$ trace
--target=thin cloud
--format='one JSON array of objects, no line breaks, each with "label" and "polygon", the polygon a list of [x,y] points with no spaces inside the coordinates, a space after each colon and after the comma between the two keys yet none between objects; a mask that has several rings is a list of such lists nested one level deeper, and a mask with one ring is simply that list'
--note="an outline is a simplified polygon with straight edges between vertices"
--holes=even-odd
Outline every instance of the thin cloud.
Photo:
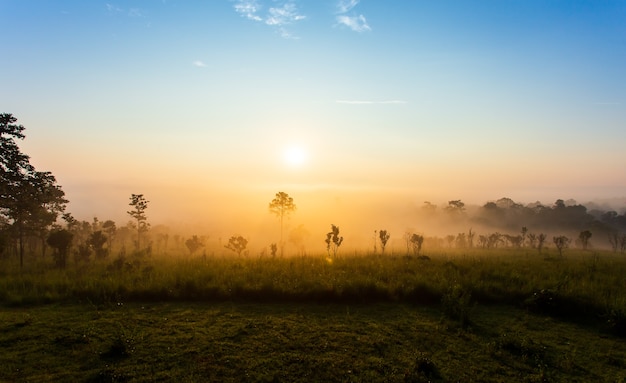
[{"label": "thin cloud", "polygon": [[260,6],[256,0],[240,0],[234,6],[235,11],[245,17],[251,20],[258,21],[262,21],[262,18],[256,14],[260,11]]},{"label": "thin cloud", "polygon": [[124,11],[120,8],[112,4],[108,3],[105,4],[107,11],[112,12],[122,12]]},{"label": "thin cloud", "polygon": [[348,12],[356,6],[360,1],[361,0],[340,0],[337,4],[338,13],[344,13]]},{"label": "thin cloud", "polygon": [[357,32],[361,32],[370,31],[371,27],[367,23],[366,19],[363,15],[355,16],[351,16],[341,15],[336,17],[337,23],[344,25]]},{"label": "thin cloud", "polygon": [[299,21],[303,20],[307,17],[300,13],[294,1],[288,0],[278,6],[270,7],[266,13],[262,13],[263,5],[257,0],[238,0],[234,7],[235,11],[247,19],[263,23],[276,29],[283,38],[294,38],[293,34],[285,27]]},{"label": "thin cloud", "polygon": [[197,67],[202,68],[207,67],[206,63],[204,63],[204,62],[200,60],[197,60],[192,63],[192,64]]},{"label": "thin cloud", "polygon": [[361,100],[336,100],[336,103],[340,104],[361,105],[383,104],[405,104],[408,102],[401,100],[385,100],[381,101]]},{"label": "thin cloud", "polygon": [[144,15],[139,8],[131,8],[126,11],[125,9],[121,8],[116,5],[110,3],[106,3],[105,5],[108,12],[110,13],[121,14],[125,14],[130,17],[140,17],[138,18],[144,17]]},{"label": "thin cloud", "polygon": [[299,14],[296,7],[294,3],[290,2],[285,4],[281,7],[275,8],[270,8],[268,17],[266,18],[265,23],[269,25],[276,25],[280,26],[302,20],[306,18],[304,15]]}]

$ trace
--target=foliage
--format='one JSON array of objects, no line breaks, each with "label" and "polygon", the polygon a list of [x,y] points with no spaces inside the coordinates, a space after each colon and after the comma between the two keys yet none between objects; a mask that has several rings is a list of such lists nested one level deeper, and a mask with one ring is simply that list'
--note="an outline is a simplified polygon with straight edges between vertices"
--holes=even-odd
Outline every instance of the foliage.
[{"label": "foliage", "polygon": [[49,235],[47,241],[48,245],[55,249],[55,255],[54,253],[55,262],[58,267],[65,268],[69,251],[72,241],[73,235],[68,230],[62,229],[58,229],[52,231]]},{"label": "foliage", "polygon": [[562,256],[562,254],[563,250],[568,248],[570,241],[571,240],[567,237],[562,235],[561,236],[557,236],[553,237],[553,241],[557,249],[560,256]]},{"label": "foliage", "polygon": [[190,253],[190,255],[192,255],[200,248],[204,246],[204,244],[200,238],[199,239],[197,235],[193,235],[193,236],[185,241],[185,244]]},{"label": "foliage", "polygon": [[280,241],[281,257],[283,254],[284,247],[283,236],[283,218],[296,210],[296,206],[293,201],[293,198],[284,192],[278,192],[273,200],[269,204],[269,211],[274,214],[279,218],[280,222],[281,231],[280,232]]},{"label": "foliage", "polygon": [[587,230],[586,230],[579,232],[579,239],[583,250],[587,250],[589,243],[589,241],[592,236],[592,235],[591,231]]},{"label": "foliage", "polygon": [[276,243],[272,243],[270,246],[270,250],[271,254],[272,257],[276,257],[277,250],[278,248]]},{"label": "foliage", "polygon": [[382,228],[379,232],[379,237],[381,244],[381,250],[382,254],[384,254],[387,243],[390,238],[390,234],[386,231],[388,230],[382,230]]},{"label": "foliage", "polygon": [[139,250],[141,249],[141,234],[148,231],[150,225],[147,221],[147,217],[145,211],[147,210],[149,201],[148,202],[142,194],[132,194],[130,198],[131,202],[128,204],[134,208],[127,212],[136,222],[137,238],[136,245],[136,249]]},{"label": "foliage", "polygon": [[237,253],[239,257],[244,250],[245,252],[248,242],[249,241],[240,235],[235,235],[237,236],[232,236],[229,240],[227,245],[224,247],[226,248],[233,251]]},{"label": "foliage", "polygon": [[15,140],[24,138],[24,126],[14,124],[18,120],[10,114],[2,113],[0,117],[0,217],[10,225],[12,237],[18,241],[19,247],[20,264],[23,268],[24,248],[27,237],[35,235],[45,241],[48,229],[64,210],[67,202],[61,187],[57,185],[55,177],[49,172],[38,171],[30,164],[29,156],[21,152]]},{"label": "foliage", "polygon": [[108,239],[106,235],[104,235],[102,231],[99,230],[92,233],[89,237],[88,243],[94,251],[96,258],[106,258],[108,251],[103,247],[105,243],[107,243]]},{"label": "foliage", "polygon": [[424,236],[422,235],[416,234],[412,234],[410,238],[410,241],[413,249],[414,255],[419,256],[424,240]]},{"label": "foliage", "polygon": [[343,242],[343,237],[339,235],[339,227],[331,223],[331,230],[326,236],[327,252],[330,257],[332,251],[332,256],[335,257],[339,247]]}]

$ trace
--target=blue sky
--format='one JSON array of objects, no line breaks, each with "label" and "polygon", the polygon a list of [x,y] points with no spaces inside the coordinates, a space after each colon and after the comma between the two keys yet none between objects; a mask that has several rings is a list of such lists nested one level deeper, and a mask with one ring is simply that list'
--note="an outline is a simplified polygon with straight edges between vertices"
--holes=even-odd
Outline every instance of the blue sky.
[{"label": "blue sky", "polygon": [[[297,0],[131,1],[54,1],[0,0],[0,41],[6,56],[0,61],[1,111],[13,113],[26,128],[27,139],[22,146],[38,168],[54,172],[79,215],[106,215],[108,210],[95,201],[124,205],[130,193],[143,192],[172,210],[181,209],[173,200],[195,201],[214,192],[254,200],[257,193],[266,199],[281,188],[304,196],[323,189],[328,195],[394,193],[410,203],[459,199],[478,204],[505,196],[523,202],[626,197],[626,175],[626,1],[451,1]],[[282,153],[295,147],[306,153],[307,162],[296,167],[286,164]]]}]

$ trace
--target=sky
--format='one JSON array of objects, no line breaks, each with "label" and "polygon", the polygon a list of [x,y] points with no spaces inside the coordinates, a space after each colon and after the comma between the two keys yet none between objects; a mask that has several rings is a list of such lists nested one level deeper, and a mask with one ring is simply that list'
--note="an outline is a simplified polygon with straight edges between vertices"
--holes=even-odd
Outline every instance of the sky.
[{"label": "sky", "polygon": [[26,129],[26,139],[19,145],[39,170],[52,171],[70,201],[68,209],[75,217],[126,220],[130,193],[144,194],[150,202],[148,214],[154,221],[205,222],[212,227],[234,228],[255,221],[260,227],[273,222],[266,207],[278,190],[290,193],[298,207],[292,225],[316,217],[327,226],[362,219],[366,211],[407,211],[429,200],[441,206],[456,198],[478,206],[505,196],[523,204],[538,200],[549,205],[559,198],[582,202],[598,199],[626,200],[626,2],[606,0],[438,0],[261,0],[163,1],[0,0],[0,43],[5,53],[0,63],[0,112],[12,113]]}]

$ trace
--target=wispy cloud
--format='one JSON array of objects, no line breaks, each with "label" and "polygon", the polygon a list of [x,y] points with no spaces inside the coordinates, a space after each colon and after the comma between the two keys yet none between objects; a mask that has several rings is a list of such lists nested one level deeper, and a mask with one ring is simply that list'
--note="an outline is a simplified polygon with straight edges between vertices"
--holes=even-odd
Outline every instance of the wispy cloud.
[{"label": "wispy cloud", "polygon": [[363,15],[355,16],[351,16],[341,15],[336,18],[339,24],[342,24],[357,32],[361,32],[370,31],[371,27],[368,24],[365,17]]},{"label": "wispy cloud", "polygon": [[197,67],[202,68],[207,67],[206,63],[204,63],[204,62],[200,60],[196,60],[195,62],[194,60],[192,64]]},{"label": "wispy cloud", "polygon": [[144,15],[139,8],[131,8],[127,10],[124,9],[116,5],[110,3],[106,3],[105,5],[108,12],[111,13],[120,14],[124,14],[130,17],[144,17]]},{"label": "wispy cloud", "polygon": [[346,26],[352,30],[358,32],[364,32],[372,30],[363,14],[358,15],[354,14],[349,15],[345,13],[347,13],[351,11],[359,4],[360,0],[339,0],[337,3],[338,15],[336,16],[336,20],[338,24]]},{"label": "wispy cloud", "polygon": [[235,11],[241,15],[251,20],[258,21],[262,21],[262,18],[256,14],[260,11],[260,6],[257,0],[239,0],[234,6]]},{"label": "wispy cloud", "polygon": [[348,12],[352,9],[358,4],[360,0],[339,0],[337,4],[338,13],[344,13]]},{"label": "wispy cloud", "polygon": [[292,0],[285,1],[278,6],[270,7],[267,12],[263,12],[263,5],[257,0],[238,0],[234,6],[235,11],[247,19],[263,23],[276,29],[283,38],[294,38],[294,35],[285,27],[299,21],[303,20],[307,17],[300,13],[295,2]]},{"label": "wispy cloud", "polygon": [[405,104],[408,102],[401,100],[385,100],[381,101],[361,100],[336,100],[336,103],[340,104],[361,105],[383,104]]},{"label": "wispy cloud", "polygon": [[108,3],[105,4],[107,11],[111,12],[115,12],[115,13],[119,12],[123,12],[124,11],[120,8],[112,4]]},{"label": "wispy cloud", "polygon": [[288,2],[281,7],[273,8],[275,7],[269,9],[269,14],[265,21],[269,25],[283,25],[288,24],[305,19],[304,15],[299,14],[298,10],[293,2]]}]

